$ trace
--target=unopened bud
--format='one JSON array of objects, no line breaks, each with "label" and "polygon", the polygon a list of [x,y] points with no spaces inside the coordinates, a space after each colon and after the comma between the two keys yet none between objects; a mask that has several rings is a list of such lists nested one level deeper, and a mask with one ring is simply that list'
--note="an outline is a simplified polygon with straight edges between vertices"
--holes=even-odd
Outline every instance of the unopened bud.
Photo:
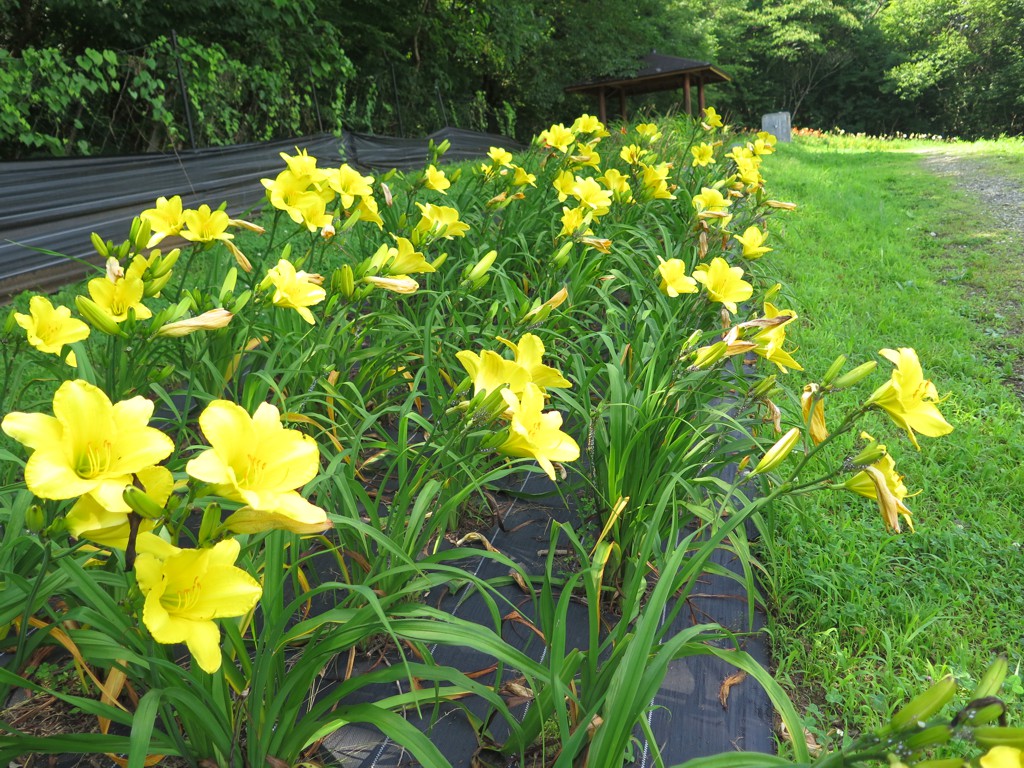
[{"label": "unopened bud", "polygon": [[846,363],[848,358],[844,355],[839,355],[826,372],[822,380],[822,384],[826,386],[830,384],[839,374]]},{"label": "unopened bud", "polygon": [[728,344],[722,340],[709,346],[702,347],[696,350],[695,360],[690,364],[690,370],[695,370],[707,368],[716,363],[725,357],[728,350]]},{"label": "unopened bud", "polygon": [[554,266],[559,267],[563,266],[566,262],[573,245],[573,241],[569,240],[562,245],[553,255],[551,260]]},{"label": "unopened bud", "polygon": [[94,232],[90,235],[92,244],[98,255],[104,258],[109,257],[109,249],[107,244],[98,233]]},{"label": "unopened bud", "polygon": [[777,382],[777,376],[772,374],[759,382],[749,390],[748,395],[749,399],[756,400],[768,396],[775,387]]},{"label": "unopened bud", "polygon": [[238,314],[248,303],[252,296],[252,290],[247,289],[232,301],[228,309],[233,314]]},{"label": "unopened bud", "polygon": [[912,752],[935,747],[946,743],[950,741],[952,737],[952,728],[947,724],[941,724],[926,728],[908,737],[903,740],[903,746]]},{"label": "unopened bud", "polygon": [[128,506],[135,512],[144,518],[152,520],[160,519],[164,514],[164,508],[141,489],[134,485],[127,485],[122,494],[123,499]]},{"label": "unopened bud", "polygon": [[877,361],[872,360],[862,364],[838,378],[832,386],[836,389],[843,389],[854,385],[858,383],[870,374],[877,366]]},{"label": "unopened bud", "polygon": [[85,296],[75,296],[75,302],[80,315],[97,330],[112,336],[121,335],[121,329],[113,317],[102,310],[95,302]]},{"label": "unopened bud", "polygon": [[475,282],[485,275],[493,264],[497,257],[497,250],[489,250],[469,271],[465,278],[468,281]]},{"label": "unopened bud", "polygon": [[38,504],[31,504],[25,512],[24,521],[25,527],[29,532],[37,534],[44,530],[46,523],[46,516],[44,508]]},{"label": "unopened bud", "polygon": [[221,524],[221,506],[215,503],[211,503],[204,510],[200,526],[198,542],[201,548],[212,542]]},{"label": "unopened bud", "polygon": [[858,466],[870,466],[877,462],[887,454],[886,445],[872,442],[863,449],[853,458],[852,463]]},{"label": "unopened bud", "polygon": [[448,257],[448,253],[444,252],[436,259],[431,263],[431,267],[436,271],[446,262]]},{"label": "unopened bud", "polygon": [[776,467],[786,458],[796,445],[799,440],[801,433],[800,428],[794,427],[786,433],[767,451],[762,459],[755,467],[751,474],[756,475],[770,471]]},{"label": "unopened bud", "polygon": [[1012,747],[1018,749],[1024,749],[1024,727],[981,726],[972,730],[973,739],[981,746],[987,748],[1002,746]]},{"label": "unopened bud", "polygon": [[134,251],[140,252],[146,248],[151,236],[152,226],[150,220],[137,217],[133,219],[130,232],[130,241],[133,245]]},{"label": "unopened bud", "polygon": [[893,731],[899,731],[918,723],[926,721],[937,713],[951,701],[957,689],[956,679],[951,675],[947,675],[924,692],[913,698],[891,718],[889,725]]},{"label": "unopened bud", "polygon": [[332,291],[341,294],[347,299],[352,298],[355,288],[353,271],[350,265],[345,264],[333,272],[332,279]]}]

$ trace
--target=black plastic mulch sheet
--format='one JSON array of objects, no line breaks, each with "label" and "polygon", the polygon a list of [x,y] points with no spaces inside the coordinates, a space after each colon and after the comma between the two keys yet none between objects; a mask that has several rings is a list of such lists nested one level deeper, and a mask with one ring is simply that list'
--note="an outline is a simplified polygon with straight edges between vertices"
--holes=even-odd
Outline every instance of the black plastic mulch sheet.
[{"label": "black plastic mulch sheet", "polygon": [[[662,686],[651,705],[648,720],[665,764],[671,766],[692,758],[737,750],[774,753],[773,709],[765,691],[750,677],[729,687],[726,707],[721,703],[722,685],[737,669],[709,655],[672,661]],[[574,515],[560,499],[549,497],[538,502],[517,499],[488,538],[492,545],[532,574],[543,574],[551,520],[565,520]],[[706,574],[669,630],[669,636],[693,624],[716,623],[738,633],[748,633],[748,602],[742,586],[727,578]],[[412,755],[371,726],[351,724],[329,735],[323,743],[325,758],[361,768],[398,768],[419,765]],[[413,711],[406,717],[427,735],[455,768],[470,768],[478,746],[476,736],[460,706],[448,705],[437,711],[425,707],[420,717]],[[438,646],[430,649],[436,661],[470,673],[488,668],[494,659],[467,649]],[[505,622],[502,637],[538,661],[543,661],[544,645],[535,634],[518,624]],[[463,619],[490,626],[491,618],[482,600],[473,596],[461,603],[456,596],[441,602],[441,607]],[[587,607],[574,604],[570,610],[578,612],[578,620],[568,620],[566,647],[587,648]],[[489,558],[481,557],[465,567],[483,579],[508,576],[508,569]],[[652,749],[638,727],[632,767],[648,768],[654,764]],[[747,634],[741,646],[766,668],[769,655],[763,637]],[[501,591],[530,620],[529,600],[523,592],[512,586]],[[720,549],[712,559],[738,573],[738,567],[730,554]],[[473,700],[460,702],[478,717],[487,716],[486,704]],[[385,692],[366,692],[368,702],[378,693],[391,696],[399,691],[394,685]],[[764,614],[756,610],[755,630],[764,626]],[[504,768],[518,768],[518,758],[504,764]],[[515,679],[515,670],[506,670],[506,679]],[[501,735],[501,726],[495,720],[494,735]],[[531,487],[545,484],[534,480]],[[525,714],[521,705],[516,716]]]},{"label": "black plastic mulch sheet", "polygon": [[263,203],[266,193],[259,179],[276,176],[284,167],[279,153],[293,154],[297,147],[318,158],[324,167],[346,161],[365,170],[424,167],[428,156],[428,140],[452,142],[446,160],[453,161],[486,155],[490,145],[516,149],[521,146],[505,137],[447,128],[421,139],[400,139],[345,133],[341,139],[327,134],[278,141],[168,153],[89,158],[60,158],[0,163],[0,298],[25,290],[48,291],[86,276],[89,268],[75,259],[101,263],[90,243],[91,232],[118,243],[127,238],[132,218],[151,206],[158,196],[181,195],[186,208],[205,204],[213,208],[228,200],[228,212],[236,216]]}]

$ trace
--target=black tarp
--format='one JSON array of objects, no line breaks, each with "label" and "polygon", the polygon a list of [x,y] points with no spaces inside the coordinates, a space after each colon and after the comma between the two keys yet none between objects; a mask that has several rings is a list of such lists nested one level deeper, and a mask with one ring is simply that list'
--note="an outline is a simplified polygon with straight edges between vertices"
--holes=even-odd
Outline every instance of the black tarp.
[{"label": "black tarp", "polygon": [[403,139],[346,133],[340,138],[326,134],[269,142],[176,152],[115,157],[61,158],[0,163],[0,298],[24,290],[48,291],[83,277],[88,269],[74,259],[97,259],[89,237],[95,231],[104,239],[120,242],[127,237],[132,218],[153,205],[158,196],[181,195],[186,208],[206,203],[214,208],[227,200],[229,212],[235,216],[261,204],[265,198],[260,179],[275,176],[284,167],[279,153],[304,149],[327,167],[345,161],[364,170],[423,168],[428,158],[428,140],[452,142],[445,160],[457,161],[485,155],[490,146],[499,145],[511,150],[522,148],[510,138],[447,127],[425,138]]}]

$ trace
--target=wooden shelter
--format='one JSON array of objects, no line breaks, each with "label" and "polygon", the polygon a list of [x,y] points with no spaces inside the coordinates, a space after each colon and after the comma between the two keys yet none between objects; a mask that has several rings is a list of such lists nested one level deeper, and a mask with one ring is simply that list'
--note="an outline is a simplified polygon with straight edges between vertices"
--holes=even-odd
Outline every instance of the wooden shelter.
[{"label": "wooden shelter", "polygon": [[730,77],[710,63],[661,54],[653,51],[641,59],[641,67],[635,75],[624,77],[614,77],[570,85],[564,89],[566,93],[592,94],[597,96],[599,117],[602,122],[607,122],[607,101],[610,96],[618,95],[621,118],[626,121],[626,95],[683,89],[686,114],[692,114],[692,88],[696,84],[698,95],[698,107],[701,112],[705,109],[705,88],[707,84],[731,81]]}]

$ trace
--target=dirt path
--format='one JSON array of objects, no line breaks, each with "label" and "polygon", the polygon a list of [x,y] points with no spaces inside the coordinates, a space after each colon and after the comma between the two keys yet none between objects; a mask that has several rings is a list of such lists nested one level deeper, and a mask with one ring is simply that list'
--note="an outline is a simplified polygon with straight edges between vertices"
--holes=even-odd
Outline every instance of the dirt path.
[{"label": "dirt path", "polygon": [[959,186],[977,196],[983,207],[1003,227],[1024,243],[1024,187],[1003,175],[983,158],[972,157],[945,152],[930,151],[923,155],[923,162],[926,168],[940,175],[955,177]]},{"label": "dirt path", "polygon": [[[995,221],[1000,230],[1000,243],[1008,243],[1011,262],[1000,273],[1002,280],[988,281],[985,287],[974,285],[973,289],[983,292],[993,316],[998,317],[1006,332],[1024,339],[1024,238],[1024,187],[1017,179],[1009,178],[991,160],[939,150],[922,153],[922,162],[925,168],[938,175],[954,178],[958,187],[976,198],[980,212]],[[996,343],[995,348],[1011,356],[1012,373],[1006,372],[1004,383],[1016,391],[1024,402],[1024,355],[1013,354],[1007,346]]]}]

